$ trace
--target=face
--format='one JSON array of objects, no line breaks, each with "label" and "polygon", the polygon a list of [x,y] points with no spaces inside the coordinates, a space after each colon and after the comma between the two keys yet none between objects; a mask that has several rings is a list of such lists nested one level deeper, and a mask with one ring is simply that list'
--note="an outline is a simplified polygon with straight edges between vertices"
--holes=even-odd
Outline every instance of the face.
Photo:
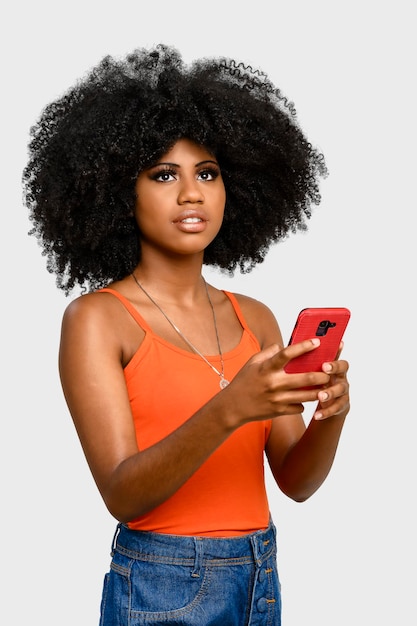
[{"label": "face", "polygon": [[181,139],[156,163],[139,174],[136,184],[137,201],[135,215],[141,234],[142,256],[150,246],[156,251],[182,254],[201,254],[210,242],[215,238],[222,224],[226,196],[219,166],[214,156],[205,148],[186,139]]}]

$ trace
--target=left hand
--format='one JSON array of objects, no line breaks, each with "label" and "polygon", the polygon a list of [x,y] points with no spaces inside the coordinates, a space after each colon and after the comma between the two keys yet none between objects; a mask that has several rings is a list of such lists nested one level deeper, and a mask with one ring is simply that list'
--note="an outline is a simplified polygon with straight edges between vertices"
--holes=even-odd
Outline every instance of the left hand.
[{"label": "left hand", "polygon": [[345,360],[338,360],[343,347],[342,343],[335,361],[323,364],[322,369],[325,373],[330,374],[330,381],[318,394],[319,403],[313,417],[317,420],[321,420],[338,415],[346,416],[350,408],[349,391],[349,383],[347,379],[347,374],[349,367],[349,363]]}]

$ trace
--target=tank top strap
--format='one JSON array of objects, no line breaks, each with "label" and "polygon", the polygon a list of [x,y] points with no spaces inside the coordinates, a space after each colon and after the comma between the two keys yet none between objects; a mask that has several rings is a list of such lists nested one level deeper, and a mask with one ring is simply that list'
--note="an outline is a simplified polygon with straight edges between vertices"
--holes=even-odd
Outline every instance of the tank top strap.
[{"label": "tank top strap", "polygon": [[146,332],[153,334],[151,328],[130,301],[124,296],[117,291],[113,289],[109,288],[103,288],[96,291],[99,293],[105,292],[110,293],[116,297],[120,301],[142,329]]},{"label": "tank top strap", "polygon": [[243,315],[242,311],[234,294],[228,291],[223,290],[224,294],[229,298],[234,309],[236,315],[243,329],[253,336],[253,333],[249,327]]}]

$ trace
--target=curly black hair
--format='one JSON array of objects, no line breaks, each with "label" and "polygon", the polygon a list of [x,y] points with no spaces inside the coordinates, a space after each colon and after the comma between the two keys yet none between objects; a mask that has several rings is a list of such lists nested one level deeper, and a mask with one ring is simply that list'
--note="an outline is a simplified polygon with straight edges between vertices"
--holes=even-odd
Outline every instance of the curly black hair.
[{"label": "curly black hair", "polygon": [[138,49],[121,59],[107,56],[60,98],[45,107],[31,131],[28,162],[23,173],[24,202],[28,208],[32,225],[29,234],[36,236],[47,259],[47,270],[57,276],[57,286],[67,293],[77,285],[94,290],[130,274],[140,260],[140,233],[134,217],[135,185],[138,173],[153,164],[181,138],[187,138],[207,148],[218,159],[226,190],[226,205],[223,225],[218,235],[205,251],[204,263],[231,273],[238,267],[245,273],[262,262],[271,244],[300,229],[305,231],[312,205],[320,202],[319,177],[328,175],[323,155],[310,144],[298,125],[295,108],[261,71],[228,58],[200,59],[186,65],[175,48],[160,44],[151,49]]}]

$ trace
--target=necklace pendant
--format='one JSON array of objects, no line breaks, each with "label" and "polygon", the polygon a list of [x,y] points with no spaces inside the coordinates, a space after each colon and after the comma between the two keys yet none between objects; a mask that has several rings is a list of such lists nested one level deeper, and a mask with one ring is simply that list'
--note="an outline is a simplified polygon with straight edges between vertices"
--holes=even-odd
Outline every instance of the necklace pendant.
[{"label": "necklace pendant", "polygon": [[222,376],[220,379],[219,383],[220,389],[223,389],[229,385],[229,381]]}]

